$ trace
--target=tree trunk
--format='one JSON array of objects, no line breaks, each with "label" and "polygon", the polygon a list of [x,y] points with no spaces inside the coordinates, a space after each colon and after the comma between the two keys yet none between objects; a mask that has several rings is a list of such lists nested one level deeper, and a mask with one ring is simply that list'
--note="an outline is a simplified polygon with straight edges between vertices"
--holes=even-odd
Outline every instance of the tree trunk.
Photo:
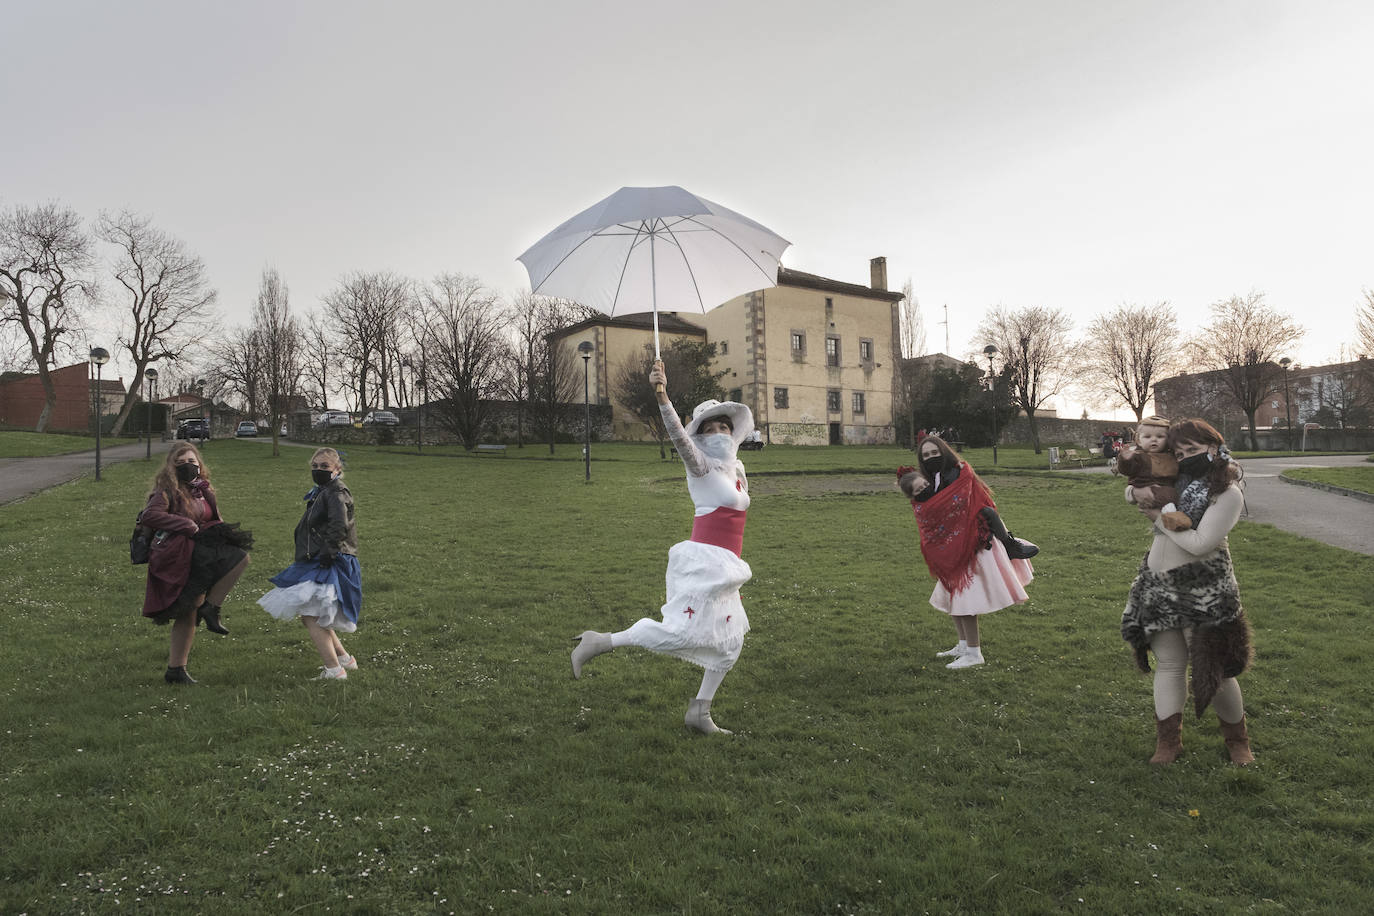
[{"label": "tree trunk", "polygon": [[1041,454],[1041,446],[1038,431],[1038,424],[1035,415],[1033,411],[1026,411],[1034,452],[1037,455]]},{"label": "tree trunk", "polygon": [[[38,375],[45,394],[45,399],[43,408],[38,419],[35,431],[41,433],[46,432],[53,412],[55,410],[57,398],[54,384],[46,365],[40,362],[38,366]],[[99,392],[97,392],[96,421],[99,425]]]},{"label": "tree trunk", "polygon": [[1247,411],[1247,418],[1249,422],[1249,433],[1250,447],[1252,451],[1258,451],[1258,443],[1256,429],[1256,419],[1257,407],[1256,409]]}]

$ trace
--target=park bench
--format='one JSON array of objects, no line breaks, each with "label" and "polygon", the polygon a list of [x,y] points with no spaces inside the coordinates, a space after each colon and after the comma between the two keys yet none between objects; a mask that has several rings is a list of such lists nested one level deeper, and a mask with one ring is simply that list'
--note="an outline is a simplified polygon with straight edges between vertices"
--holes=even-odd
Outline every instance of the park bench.
[{"label": "park bench", "polygon": [[475,449],[478,454],[494,454],[504,457],[507,447],[505,444],[478,444]]},{"label": "park bench", "polygon": [[1077,463],[1079,467],[1083,467],[1087,459],[1080,456],[1077,450],[1072,448],[1063,449],[1061,456],[1061,462],[1068,462],[1072,461]]}]

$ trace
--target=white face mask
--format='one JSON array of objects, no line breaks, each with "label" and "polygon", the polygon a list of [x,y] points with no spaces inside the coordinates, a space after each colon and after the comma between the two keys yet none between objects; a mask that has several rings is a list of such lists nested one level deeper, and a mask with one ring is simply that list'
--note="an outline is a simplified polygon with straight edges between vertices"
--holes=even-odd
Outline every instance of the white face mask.
[{"label": "white face mask", "polygon": [[727,460],[735,457],[737,448],[733,435],[717,433],[708,435],[699,435],[694,438],[699,448],[709,457],[719,460]]}]

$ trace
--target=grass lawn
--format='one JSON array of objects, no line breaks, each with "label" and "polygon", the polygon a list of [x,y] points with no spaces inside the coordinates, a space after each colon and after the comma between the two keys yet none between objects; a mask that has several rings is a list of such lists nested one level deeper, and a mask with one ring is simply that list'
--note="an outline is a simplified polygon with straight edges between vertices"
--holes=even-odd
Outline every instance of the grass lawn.
[{"label": "grass lawn", "polygon": [[1374,494],[1374,465],[1364,466],[1329,468],[1294,468],[1283,471],[1285,476],[1322,483],[1351,490]]},{"label": "grass lawn", "polygon": [[[94,436],[60,433],[39,433],[17,430],[0,430],[0,458],[39,457],[88,451],[93,451],[96,445]],[[102,436],[101,445],[106,448],[139,441],[137,437],[118,437]]]},{"label": "grass lawn", "polygon": [[659,462],[655,447],[593,444],[592,484],[585,486],[579,446],[512,448],[506,458],[447,457],[350,447],[348,480],[357,500],[365,599],[361,630],[343,640],[363,666],[344,683],[311,682],[318,662],[302,628],[275,622],[252,603],[288,558],[308,479],[306,449],[271,458],[268,442],[215,442],[208,457],[225,517],[256,531],[253,565],[225,607],[230,638],[199,634],[188,666],[201,685],[177,690],[162,683],[168,632],[139,618],[144,570],[128,566],[125,542],[156,462],[131,461],[0,510],[0,837],[0,912],[413,913],[962,913],[1359,912],[1374,880],[1374,684],[1366,673],[1374,638],[1369,602],[1374,560],[1242,521],[1230,540],[1259,656],[1243,680],[1257,765],[1230,768],[1213,716],[1184,722],[1185,756],[1167,769],[1148,766],[1154,735],[1149,679],[1136,673],[1118,631],[1121,606],[1149,535],[1108,474],[987,474],[1011,530],[1042,545],[1029,603],[985,620],[985,667],[951,673],[932,654],[955,641],[950,620],[932,609],[909,506],[891,488],[893,466],[911,461],[902,449],[770,449],[746,455],[754,498],[744,552],[755,573],[743,596],[753,629],[712,710],[734,737],[693,737],[680,724],[700,672],[675,659],[624,649],[590,661],[580,682],[569,677],[570,637],[584,629],[615,630],[658,610],[668,547],[689,531],[691,510],[678,462]]}]

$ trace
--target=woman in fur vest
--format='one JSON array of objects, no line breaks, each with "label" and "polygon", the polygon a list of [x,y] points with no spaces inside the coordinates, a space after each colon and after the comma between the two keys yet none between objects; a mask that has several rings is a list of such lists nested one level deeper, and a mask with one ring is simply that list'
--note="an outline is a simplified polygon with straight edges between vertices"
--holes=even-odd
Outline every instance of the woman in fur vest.
[{"label": "woman in fur vest", "polygon": [[1245,765],[1252,762],[1241,692],[1235,677],[1248,666],[1251,652],[1248,622],[1244,616],[1227,540],[1243,509],[1240,468],[1232,458],[1219,431],[1201,419],[1185,419],[1170,425],[1166,443],[1179,462],[1177,510],[1189,515],[1191,530],[1168,530],[1159,517],[1175,509],[1174,505],[1140,510],[1154,521],[1153,543],[1131,587],[1121,626],[1122,637],[1133,647],[1138,667],[1149,674],[1148,652],[1154,652],[1156,662],[1153,683],[1157,744],[1151,764],[1171,764],[1181,752],[1181,721],[1188,688],[1187,671],[1191,664],[1195,713],[1200,717],[1209,704],[1215,708],[1232,764]]}]

